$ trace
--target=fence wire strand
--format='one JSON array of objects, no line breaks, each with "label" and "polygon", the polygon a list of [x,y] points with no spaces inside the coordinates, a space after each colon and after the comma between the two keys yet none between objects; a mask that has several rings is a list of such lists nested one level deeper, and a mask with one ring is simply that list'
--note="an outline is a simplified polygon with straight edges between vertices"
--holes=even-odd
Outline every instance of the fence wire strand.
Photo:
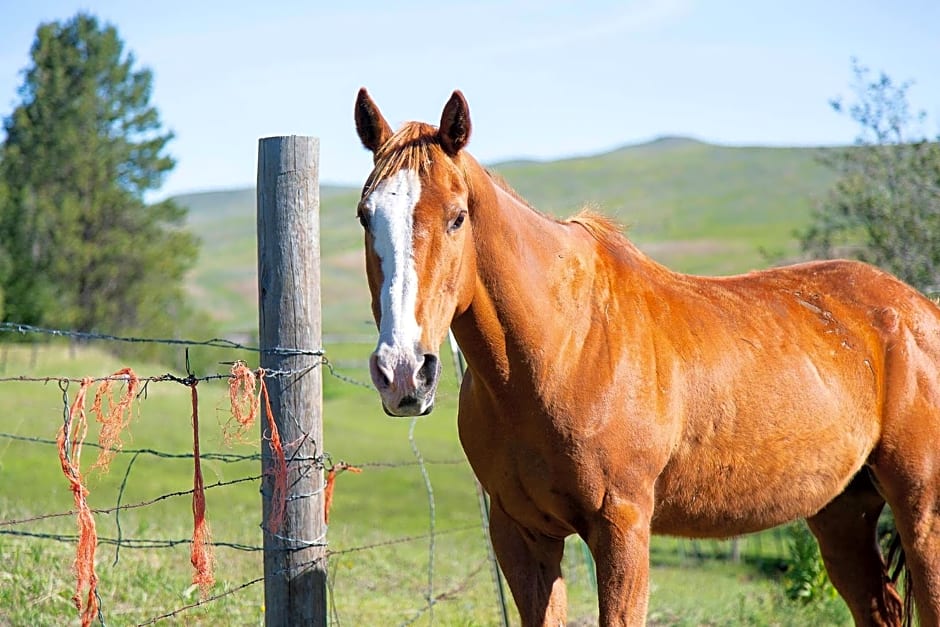
[{"label": "fence wire strand", "polygon": [[122,336],[98,333],[45,328],[26,324],[9,322],[0,322],[0,332],[46,335],[88,341],[92,340],[129,343],[147,343],[195,347],[208,347],[291,356],[321,356],[325,353],[322,349],[278,347],[267,349],[243,344],[224,338],[213,338],[206,340],[197,340],[173,338],[157,338]]}]

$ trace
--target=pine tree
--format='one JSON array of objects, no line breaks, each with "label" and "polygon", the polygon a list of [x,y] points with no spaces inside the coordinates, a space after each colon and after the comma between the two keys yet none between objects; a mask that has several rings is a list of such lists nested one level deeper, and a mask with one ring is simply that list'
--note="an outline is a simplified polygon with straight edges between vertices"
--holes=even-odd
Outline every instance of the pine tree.
[{"label": "pine tree", "polygon": [[6,138],[0,156],[0,188],[6,187],[5,199],[0,195],[0,257],[7,265],[0,278],[5,303],[4,320],[85,331],[124,332],[145,329],[173,330],[175,320],[184,315],[183,275],[196,259],[197,241],[181,228],[186,212],[169,200],[148,206],[144,194],[157,188],[176,162],[164,152],[173,133],[163,130],[158,111],[150,104],[152,75],[148,69],[136,69],[134,55],[126,52],[115,28],[81,12],[67,21],[40,24],[19,94],[20,102],[4,123]]},{"label": "pine tree", "polygon": [[[8,254],[1,242],[0,245],[0,320],[4,319],[5,304],[4,287],[10,272],[10,263]],[[0,179],[0,211],[2,211],[6,201],[6,191],[5,184]],[[0,150],[0,158],[2,158],[2,150]],[[2,168],[2,161],[0,161],[0,168]]]}]

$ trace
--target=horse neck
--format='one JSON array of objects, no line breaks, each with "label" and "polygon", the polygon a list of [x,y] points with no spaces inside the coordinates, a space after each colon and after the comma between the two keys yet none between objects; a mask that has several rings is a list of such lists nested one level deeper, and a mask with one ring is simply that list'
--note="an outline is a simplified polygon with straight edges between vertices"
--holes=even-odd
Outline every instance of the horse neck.
[{"label": "horse neck", "polygon": [[577,296],[565,292],[568,288],[558,275],[557,261],[562,258],[559,251],[591,257],[594,240],[576,225],[558,222],[537,212],[498,184],[478,165],[478,170],[471,170],[471,194],[469,200],[476,258],[476,286],[472,303],[468,310],[454,321],[453,329],[470,367],[477,377],[497,377],[493,384],[507,383],[511,372],[514,377],[521,372],[536,380],[540,375],[538,369],[545,367],[546,353],[554,350],[545,343],[561,336],[571,337],[570,321],[552,315],[557,299],[566,300]]}]

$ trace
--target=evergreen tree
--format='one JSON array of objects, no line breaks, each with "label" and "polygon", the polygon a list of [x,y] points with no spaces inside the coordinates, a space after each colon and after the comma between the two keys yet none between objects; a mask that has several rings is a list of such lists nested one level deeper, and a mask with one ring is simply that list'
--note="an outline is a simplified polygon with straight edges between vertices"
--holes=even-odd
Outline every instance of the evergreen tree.
[{"label": "evergreen tree", "polygon": [[912,285],[928,293],[940,293],[940,142],[928,139],[919,128],[925,118],[924,114],[912,114],[907,98],[909,83],[897,84],[884,74],[873,79],[869,70],[853,62],[856,102],[846,106],[840,100],[831,103],[836,111],[848,113],[862,128],[855,146],[831,151],[822,160],[841,175],[833,190],[816,211],[810,228],[799,236],[804,250],[815,257],[851,256],[862,259],[886,269]]},{"label": "evergreen tree", "polygon": [[80,13],[67,21],[42,24],[38,29],[15,111],[3,121],[6,137],[0,156],[0,188],[6,187],[5,199],[0,195],[0,261],[6,260],[6,273],[0,262],[0,282],[5,299],[4,320],[85,331],[126,332],[147,329],[150,334],[172,332],[185,312],[182,281],[185,271],[196,261],[197,245],[195,238],[181,229],[186,211],[168,200],[151,206],[143,198],[148,191],[157,189],[175,163],[164,151],[173,134],[163,130],[157,110],[150,105],[152,75],[148,69],[137,69],[113,25],[102,25],[90,14]]},{"label": "evergreen tree", "polygon": [[[4,289],[5,284],[10,271],[10,265],[8,253],[0,241],[0,320],[4,319],[5,304]],[[0,179],[0,212],[5,205],[6,197],[6,191],[4,183]],[[2,158],[2,150],[0,150],[0,158]],[[2,168],[2,161],[0,161],[0,168]]]}]

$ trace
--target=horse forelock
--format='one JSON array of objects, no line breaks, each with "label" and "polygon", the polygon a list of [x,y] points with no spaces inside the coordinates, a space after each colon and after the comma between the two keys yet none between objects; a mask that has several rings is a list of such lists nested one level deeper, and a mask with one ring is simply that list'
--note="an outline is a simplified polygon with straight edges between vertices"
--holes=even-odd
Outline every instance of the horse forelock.
[{"label": "horse forelock", "polygon": [[407,122],[375,153],[375,164],[372,172],[366,182],[363,194],[367,193],[382,181],[402,170],[413,170],[420,176],[428,174],[432,162],[437,161],[446,156],[439,139],[437,128],[429,124],[417,122]]}]

